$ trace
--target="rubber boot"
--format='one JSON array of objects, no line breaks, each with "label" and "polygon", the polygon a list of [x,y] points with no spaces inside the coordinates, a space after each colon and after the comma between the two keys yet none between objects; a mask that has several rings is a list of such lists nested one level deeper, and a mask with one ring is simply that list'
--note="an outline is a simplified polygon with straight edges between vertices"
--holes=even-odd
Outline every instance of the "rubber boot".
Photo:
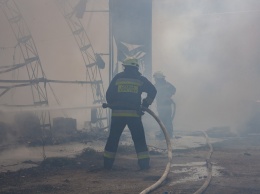
[{"label": "rubber boot", "polygon": [[140,159],[138,160],[138,164],[140,168],[140,170],[146,170],[150,168],[149,161],[150,163],[150,158],[146,158],[144,159]]},{"label": "rubber boot", "polygon": [[111,170],[113,166],[114,160],[115,159],[112,159],[104,157],[104,168],[108,170]]}]

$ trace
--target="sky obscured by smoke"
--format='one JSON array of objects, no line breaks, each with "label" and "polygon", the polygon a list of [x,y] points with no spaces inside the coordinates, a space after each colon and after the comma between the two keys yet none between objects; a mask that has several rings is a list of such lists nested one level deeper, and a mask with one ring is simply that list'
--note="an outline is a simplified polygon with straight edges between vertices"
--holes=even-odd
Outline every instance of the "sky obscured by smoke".
[{"label": "sky obscured by smoke", "polygon": [[174,83],[177,89],[175,100],[177,105],[177,109],[175,123],[176,128],[183,129],[192,129],[201,130],[216,126],[228,126],[235,128],[249,118],[251,109],[252,102],[257,100],[260,96],[259,84],[260,78],[259,52],[260,46],[258,37],[260,30],[259,20],[260,18],[260,2],[255,0],[208,1],[210,0],[192,1],[188,0],[182,1],[178,0],[174,1],[154,1],[155,16],[154,30],[153,55],[154,70],[160,70],[165,73],[166,77],[170,82]]},{"label": "sky obscured by smoke", "polygon": [[[258,37],[260,33],[260,0],[153,0],[153,71],[161,71],[166,75],[166,79],[175,85],[177,89],[174,99],[177,106],[175,121],[174,125],[177,130],[202,130],[216,126],[229,126],[235,128],[250,117],[252,102],[260,99],[259,85],[260,81],[260,57],[259,53],[260,47],[260,41]],[[83,60],[71,33],[65,21],[52,0],[37,1],[33,0],[19,0],[18,4],[34,38],[46,76],[50,79],[71,80],[85,80]],[[108,13],[85,13],[82,22],[89,35],[95,50],[99,53],[108,53]],[[86,92],[82,86],[73,86],[53,85],[54,89],[63,104],[78,105],[85,103],[84,97]],[[14,47],[16,42],[2,12],[0,12],[0,48]],[[107,0],[89,1],[89,9],[107,9]],[[1,63],[7,64],[13,53],[12,48],[0,50]],[[103,73],[105,84],[107,86],[108,71],[106,67]]]}]

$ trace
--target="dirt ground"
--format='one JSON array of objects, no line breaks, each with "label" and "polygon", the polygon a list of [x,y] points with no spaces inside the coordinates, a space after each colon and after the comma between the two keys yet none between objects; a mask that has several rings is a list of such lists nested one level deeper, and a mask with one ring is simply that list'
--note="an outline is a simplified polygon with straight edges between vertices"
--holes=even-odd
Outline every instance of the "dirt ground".
[{"label": "dirt ground", "polygon": [[[102,152],[97,152],[88,148],[81,154],[74,158],[48,158],[35,167],[14,172],[2,172],[0,175],[0,194],[20,194],[37,193],[42,194],[46,193],[51,194],[79,194],[83,193],[92,194],[137,194],[153,184],[160,178],[164,171],[168,160],[166,152],[151,151],[151,168],[146,171],[139,171],[135,153],[133,149],[119,150],[117,156],[114,167],[111,171],[103,170]],[[214,150],[210,161],[213,166],[213,175],[209,185],[204,193],[209,194],[260,194],[260,146],[259,135],[250,135],[252,136],[238,137],[231,138],[224,141],[212,144]],[[205,146],[189,149],[173,149],[173,157],[171,169],[166,180],[162,185],[151,193],[160,194],[168,193],[177,194],[190,194],[196,192],[203,184],[207,177],[206,165],[205,161],[210,149],[205,143]],[[29,163],[33,161],[25,161]],[[197,171],[204,171],[199,173]]]}]

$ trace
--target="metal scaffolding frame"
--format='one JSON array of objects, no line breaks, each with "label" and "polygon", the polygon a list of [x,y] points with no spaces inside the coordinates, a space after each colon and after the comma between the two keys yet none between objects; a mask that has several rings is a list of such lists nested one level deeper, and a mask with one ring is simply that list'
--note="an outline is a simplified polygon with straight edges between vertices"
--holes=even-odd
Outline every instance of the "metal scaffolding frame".
[{"label": "metal scaffolding frame", "polygon": [[[17,5],[14,0],[1,0],[0,5],[7,20],[11,27],[13,33],[14,33],[17,43],[17,45],[20,50],[23,60],[23,62],[19,64],[16,64],[5,67],[5,71],[0,71],[0,73],[4,73],[9,71],[13,71],[18,69],[25,68],[27,72],[28,79],[30,80],[45,79],[45,74],[43,70],[39,56],[33,39],[29,29]],[[46,87],[46,83],[35,82],[31,81],[29,84],[23,85],[31,88],[31,95],[33,100],[33,104],[21,105],[17,106],[48,106],[48,97]],[[43,129],[51,129],[50,115],[48,111],[42,111],[38,116],[40,120],[42,130]],[[2,90],[0,94],[0,97],[14,87],[12,85],[10,86],[1,87]]]},{"label": "metal scaffolding frame", "polygon": [[[104,67],[104,64],[100,55],[96,53],[93,48],[90,40],[85,29],[76,13],[75,6],[75,0],[56,0],[57,5],[68,25],[72,33],[80,51],[86,68],[86,80],[90,82],[91,92],[92,92],[93,104],[102,104],[105,100],[105,95],[102,77],[101,75],[101,71]],[[96,114],[95,112],[97,118],[96,123],[97,127],[106,129],[108,126],[108,112],[101,107],[96,109]]]}]

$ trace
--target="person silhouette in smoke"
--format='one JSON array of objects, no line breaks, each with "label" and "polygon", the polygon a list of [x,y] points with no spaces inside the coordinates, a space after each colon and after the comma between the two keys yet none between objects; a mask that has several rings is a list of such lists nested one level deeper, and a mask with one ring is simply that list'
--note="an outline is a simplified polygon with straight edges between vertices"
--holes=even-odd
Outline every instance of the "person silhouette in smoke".
[{"label": "person silhouette in smoke", "polygon": [[[175,110],[175,104],[172,99],[172,96],[175,94],[176,90],[175,86],[174,86],[170,83],[166,81],[164,74],[162,72],[158,71],[159,72],[155,72],[153,76],[155,81],[155,86],[157,90],[156,103],[158,115],[159,118],[162,122],[166,128],[170,138],[174,138],[173,129],[173,121]],[[162,131],[156,136],[159,139],[163,139],[164,135]]]}]

